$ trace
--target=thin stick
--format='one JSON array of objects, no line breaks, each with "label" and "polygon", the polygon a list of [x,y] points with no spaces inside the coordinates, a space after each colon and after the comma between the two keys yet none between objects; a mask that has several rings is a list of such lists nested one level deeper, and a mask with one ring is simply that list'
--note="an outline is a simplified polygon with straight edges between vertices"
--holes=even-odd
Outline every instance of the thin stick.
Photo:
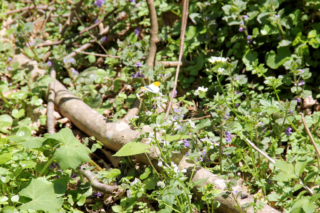
[{"label": "thin stick", "polygon": [[[47,125],[48,133],[50,134],[54,134],[55,132],[54,125],[55,127],[54,112],[54,104],[55,94],[54,89],[55,85],[55,81],[54,81],[50,83],[49,88],[48,102],[47,109]],[[56,72],[54,68],[55,67],[52,67],[50,73],[50,77],[54,79],[56,79]],[[54,66],[53,63],[52,66]]]},{"label": "thin stick", "polygon": [[5,28],[11,25],[12,24],[18,19],[22,16],[29,12],[28,10],[26,11],[25,11],[22,13],[18,15],[16,16],[18,17],[16,17],[11,21],[2,27]]},{"label": "thin stick", "polygon": [[305,128],[308,135],[309,136],[312,143],[316,150],[317,156],[316,154],[317,158],[318,166],[320,168],[319,160],[320,154],[319,150],[315,142],[309,129],[306,122],[303,114],[302,113],[298,113],[300,114]]},{"label": "thin stick", "polygon": [[77,4],[74,10],[71,10],[70,16],[69,17],[60,33],[61,36],[63,36],[67,29],[71,24],[74,17],[75,12],[79,10],[84,0],[80,0]]},{"label": "thin stick", "polygon": [[246,139],[246,142],[257,151],[262,155],[268,159],[271,163],[276,163],[276,161],[270,157],[265,153],[257,147],[256,147],[254,143],[253,143],[248,139]]},{"label": "thin stick", "polygon": [[120,56],[116,56],[103,54],[99,54],[95,53],[86,52],[74,50],[72,51],[74,52],[87,55],[92,55],[101,57],[110,58],[122,58]]},{"label": "thin stick", "polygon": [[174,86],[172,91],[171,94],[170,102],[169,102],[167,110],[165,117],[166,120],[168,116],[171,109],[172,104],[175,91],[176,91],[178,77],[182,58],[183,50],[184,39],[186,26],[187,25],[188,11],[189,0],[184,0],[183,6],[182,19],[181,29],[180,40],[179,56],[178,65],[175,78]]},{"label": "thin stick", "polygon": [[193,121],[196,120],[200,120],[205,118],[209,118],[213,116],[209,115],[206,115],[206,116],[196,118],[183,120],[182,119],[181,124],[183,122],[187,122],[189,120]]},{"label": "thin stick", "polygon": [[156,44],[159,42],[158,35],[158,27],[157,16],[154,4],[154,0],[147,0],[147,3],[149,11],[150,20],[151,24],[150,33],[150,39],[149,54],[146,63],[149,66],[153,69],[154,67],[154,65],[157,48]]}]

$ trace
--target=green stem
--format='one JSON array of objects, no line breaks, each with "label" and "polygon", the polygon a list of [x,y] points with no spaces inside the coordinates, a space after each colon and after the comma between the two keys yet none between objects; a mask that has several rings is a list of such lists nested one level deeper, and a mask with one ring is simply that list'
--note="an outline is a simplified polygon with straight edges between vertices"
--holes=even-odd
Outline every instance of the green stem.
[{"label": "green stem", "polygon": [[223,127],[221,124],[221,129],[220,142],[219,151],[220,165],[220,171],[221,175],[223,170],[222,169],[223,164],[222,159],[222,139],[223,131]]},{"label": "green stem", "polygon": [[14,109],[14,108],[7,100],[4,96],[1,89],[0,90],[0,94],[1,98],[5,104],[7,104],[10,108]]},{"label": "green stem", "polygon": [[52,163],[54,159],[53,156],[50,160],[49,158],[49,162],[48,160],[46,164],[44,167],[41,171],[39,175],[40,178],[45,171],[47,167],[48,168],[51,163]]}]

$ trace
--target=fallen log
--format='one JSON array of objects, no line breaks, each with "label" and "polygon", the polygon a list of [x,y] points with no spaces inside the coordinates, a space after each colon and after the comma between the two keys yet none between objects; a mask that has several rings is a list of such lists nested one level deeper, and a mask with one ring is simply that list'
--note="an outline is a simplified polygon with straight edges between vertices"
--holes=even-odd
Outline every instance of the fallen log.
[{"label": "fallen log", "polygon": [[[149,132],[154,131],[146,126],[142,128],[142,132],[138,132],[131,129],[127,123],[123,121],[115,122],[117,123],[110,122],[104,117],[84,103],[84,102],[68,91],[59,81],[55,81],[54,87],[55,97],[54,103],[59,112],[64,116],[70,119],[72,123],[89,136],[94,136],[99,141],[103,143],[106,148],[117,151],[126,144],[135,140],[143,132]],[[193,193],[198,196],[202,194],[196,189],[210,183],[211,183],[218,189],[225,191],[226,187],[228,181],[221,178],[202,167],[194,165],[190,160],[180,153],[173,153],[172,161],[177,164],[180,170],[187,169],[186,175],[190,178],[193,169],[195,169],[194,176],[192,177],[192,181],[197,181],[202,179],[206,179],[201,185],[193,189]],[[235,213],[239,212],[236,207],[236,202],[230,196],[226,199],[221,196],[215,199],[221,203],[220,207],[214,212],[229,213]],[[252,196],[242,189],[240,181],[233,189],[233,191],[242,191],[242,194],[248,194],[245,198],[238,197],[237,200],[240,205],[254,202],[254,198]],[[151,152],[148,156],[157,169],[157,158],[160,154],[156,148],[152,148]],[[262,209],[257,212],[264,213],[278,213],[280,212],[265,204]],[[145,154],[143,154],[132,156],[140,162],[146,164],[150,164]],[[34,61],[25,59],[21,60],[17,61],[23,61],[34,65]],[[254,211],[252,207],[247,210],[248,213],[253,213]],[[142,139],[142,144],[148,139]],[[36,76],[39,74],[34,74],[31,76]],[[45,73],[44,69],[41,73]]]}]

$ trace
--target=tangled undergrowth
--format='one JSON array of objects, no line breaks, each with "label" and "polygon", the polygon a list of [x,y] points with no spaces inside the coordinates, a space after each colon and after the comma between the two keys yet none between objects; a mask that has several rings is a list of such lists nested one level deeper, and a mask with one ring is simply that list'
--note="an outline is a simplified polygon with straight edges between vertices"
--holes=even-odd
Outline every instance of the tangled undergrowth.
[{"label": "tangled undergrowth", "polygon": [[[0,212],[160,212],[221,212],[222,205],[220,197],[231,199],[230,209],[240,212],[256,212],[268,205],[282,212],[319,212],[320,207],[319,176],[320,111],[318,102],[319,92],[320,24],[319,1],[260,0],[256,1],[229,0],[187,1],[180,2],[160,0],[59,0],[55,1],[23,0],[18,2],[9,0],[1,3],[0,76],[1,113],[0,118]],[[69,91],[111,122],[127,122],[140,136],[116,150],[111,149],[91,135],[84,134],[82,129],[62,114],[57,105],[55,112],[50,106],[51,96],[47,97],[57,81],[61,82]],[[227,182],[223,189],[215,183],[208,182],[205,175],[202,180],[193,181],[198,168],[204,168]],[[146,165],[129,156],[152,153],[151,147],[157,151],[156,162],[148,158],[150,164]],[[173,160],[175,153],[180,153],[191,162],[191,168],[183,168]],[[254,200],[243,205],[241,201],[252,195]],[[188,4],[188,15],[181,10]],[[240,182],[242,186],[238,191],[234,189]],[[33,62],[26,65],[26,56]],[[188,21],[185,30],[182,19]],[[175,76],[179,64],[180,72]],[[82,117],[93,116],[83,113]],[[144,139],[146,143],[136,143]],[[151,131],[144,131],[148,126]]]}]

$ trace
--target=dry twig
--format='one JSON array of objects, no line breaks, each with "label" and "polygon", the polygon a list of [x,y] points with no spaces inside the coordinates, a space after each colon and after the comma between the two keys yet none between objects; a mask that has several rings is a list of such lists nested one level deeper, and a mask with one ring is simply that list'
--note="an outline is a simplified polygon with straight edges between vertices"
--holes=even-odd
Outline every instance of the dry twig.
[{"label": "dry twig", "polygon": [[147,0],[147,3],[149,11],[150,20],[151,24],[150,33],[150,39],[149,54],[146,63],[149,66],[153,69],[154,67],[157,48],[156,44],[159,42],[158,35],[158,25],[157,16],[154,4],[154,0]]},{"label": "dry twig", "polygon": [[84,0],[80,0],[77,4],[74,10],[71,10],[70,16],[69,17],[63,28],[60,33],[61,35],[62,36],[63,36],[67,29],[71,24],[75,14],[75,12],[77,12],[80,8]]},{"label": "dry twig", "polygon": [[171,109],[172,104],[177,85],[177,82],[179,74],[180,66],[182,58],[183,50],[184,38],[186,26],[187,25],[188,11],[189,0],[184,0],[183,3],[182,21],[181,28],[180,39],[179,56],[178,65],[175,77],[174,85],[173,89],[171,93],[171,97],[168,106],[165,116],[165,118],[166,120],[168,116]]},{"label": "dry twig", "polygon": [[320,153],[318,148],[314,140],[310,131],[304,118],[304,117],[303,113],[300,113],[304,126],[308,135],[309,136],[312,143],[315,148],[317,154],[316,157],[317,155],[318,166],[319,168],[319,161]]},{"label": "dry twig", "polygon": [[[49,88],[48,102],[47,109],[47,125],[48,133],[53,134],[55,133],[55,128],[54,130],[55,124],[54,112],[54,108],[55,90],[54,92],[55,85],[55,81],[54,81],[50,83]],[[50,73],[50,77],[54,79],[56,79],[56,72],[53,66],[54,66],[52,63],[52,67]]]}]

